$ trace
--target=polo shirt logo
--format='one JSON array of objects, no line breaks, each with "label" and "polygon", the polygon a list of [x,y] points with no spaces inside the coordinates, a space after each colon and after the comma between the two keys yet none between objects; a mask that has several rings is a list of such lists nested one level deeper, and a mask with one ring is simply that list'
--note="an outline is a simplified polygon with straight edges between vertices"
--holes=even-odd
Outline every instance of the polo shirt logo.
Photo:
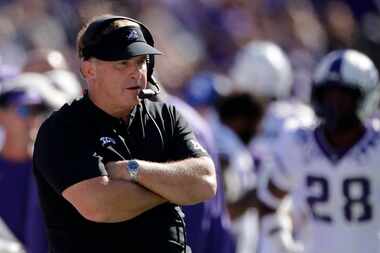
[{"label": "polo shirt logo", "polygon": [[194,140],[190,140],[191,146],[192,144],[192,149],[195,150],[199,150],[203,152],[206,152],[206,150],[202,147],[200,143]]},{"label": "polo shirt logo", "polygon": [[108,146],[110,144],[116,144],[116,142],[113,138],[109,137],[101,137],[100,140],[102,144],[102,146]]}]

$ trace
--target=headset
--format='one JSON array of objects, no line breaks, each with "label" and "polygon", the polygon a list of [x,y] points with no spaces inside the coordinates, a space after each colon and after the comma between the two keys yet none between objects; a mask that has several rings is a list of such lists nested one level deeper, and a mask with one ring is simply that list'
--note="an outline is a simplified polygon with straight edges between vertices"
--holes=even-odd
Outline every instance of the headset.
[{"label": "headset", "polygon": [[[98,30],[102,27],[106,27],[113,22],[117,20],[128,20],[137,23],[139,27],[143,34],[145,40],[150,46],[154,47],[154,40],[152,35],[149,29],[142,23],[132,18],[121,16],[111,15],[107,15],[102,17],[90,24],[85,33],[93,33]],[[148,98],[149,99],[153,98],[160,93],[160,85],[158,80],[154,77],[153,73],[154,71],[155,59],[154,55],[147,55],[147,73],[148,85],[154,86],[154,88],[147,88],[140,91],[139,96],[142,99]]]}]

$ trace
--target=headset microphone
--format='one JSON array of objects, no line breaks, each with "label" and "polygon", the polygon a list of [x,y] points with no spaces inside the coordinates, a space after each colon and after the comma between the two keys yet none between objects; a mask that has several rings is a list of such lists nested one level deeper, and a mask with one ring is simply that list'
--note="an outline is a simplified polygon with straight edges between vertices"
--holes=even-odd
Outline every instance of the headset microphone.
[{"label": "headset microphone", "polygon": [[153,97],[158,93],[152,89],[144,89],[142,90],[141,90],[139,94],[138,93],[139,98],[144,99],[148,98],[148,99]]},{"label": "headset microphone", "polygon": [[150,78],[149,83],[154,86],[155,86],[155,89],[149,88],[148,88],[141,90],[138,96],[142,99],[146,99],[144,98],[150,99],[154,97],[160,93],[160,86],[158,80],[157,81],[153,75]]}]

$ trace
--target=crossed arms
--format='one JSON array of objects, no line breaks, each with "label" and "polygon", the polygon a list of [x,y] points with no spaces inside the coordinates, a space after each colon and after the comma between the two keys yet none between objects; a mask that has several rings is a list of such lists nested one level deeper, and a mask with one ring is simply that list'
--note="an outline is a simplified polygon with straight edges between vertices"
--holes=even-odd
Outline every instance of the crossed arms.
[{"label": "crossed arms", "polygon": [[216,178],[214,165],[211,159],[206,157],[190,158],[180,161],[165,163],[157,163],[138,160],[140,167],[139,174],[137,182],[131,181],[127,172],[126,161],[111,162],[106,165],[109,175],[97,177],[82,181],[71,186],[63,191],[63,197],[67,200],[87,219],[97,222],[119,222],[131,219],[152,208],[166,202],[169,202],[180,205],[194,204],[208,199],[214,196],[216,192]]}]

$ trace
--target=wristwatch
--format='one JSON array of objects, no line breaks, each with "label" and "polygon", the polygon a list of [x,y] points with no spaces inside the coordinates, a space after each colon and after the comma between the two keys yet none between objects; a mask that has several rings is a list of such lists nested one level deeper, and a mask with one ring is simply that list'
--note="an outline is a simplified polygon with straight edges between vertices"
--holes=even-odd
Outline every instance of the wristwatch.
[{"label": "wristwatch", "polygon": [[128,160],[127,164],[127,168],[129,176],[130,177],[132,181],[137,181],[138,175],[138,174],[140,167],[137,161],[135,160]]}]

